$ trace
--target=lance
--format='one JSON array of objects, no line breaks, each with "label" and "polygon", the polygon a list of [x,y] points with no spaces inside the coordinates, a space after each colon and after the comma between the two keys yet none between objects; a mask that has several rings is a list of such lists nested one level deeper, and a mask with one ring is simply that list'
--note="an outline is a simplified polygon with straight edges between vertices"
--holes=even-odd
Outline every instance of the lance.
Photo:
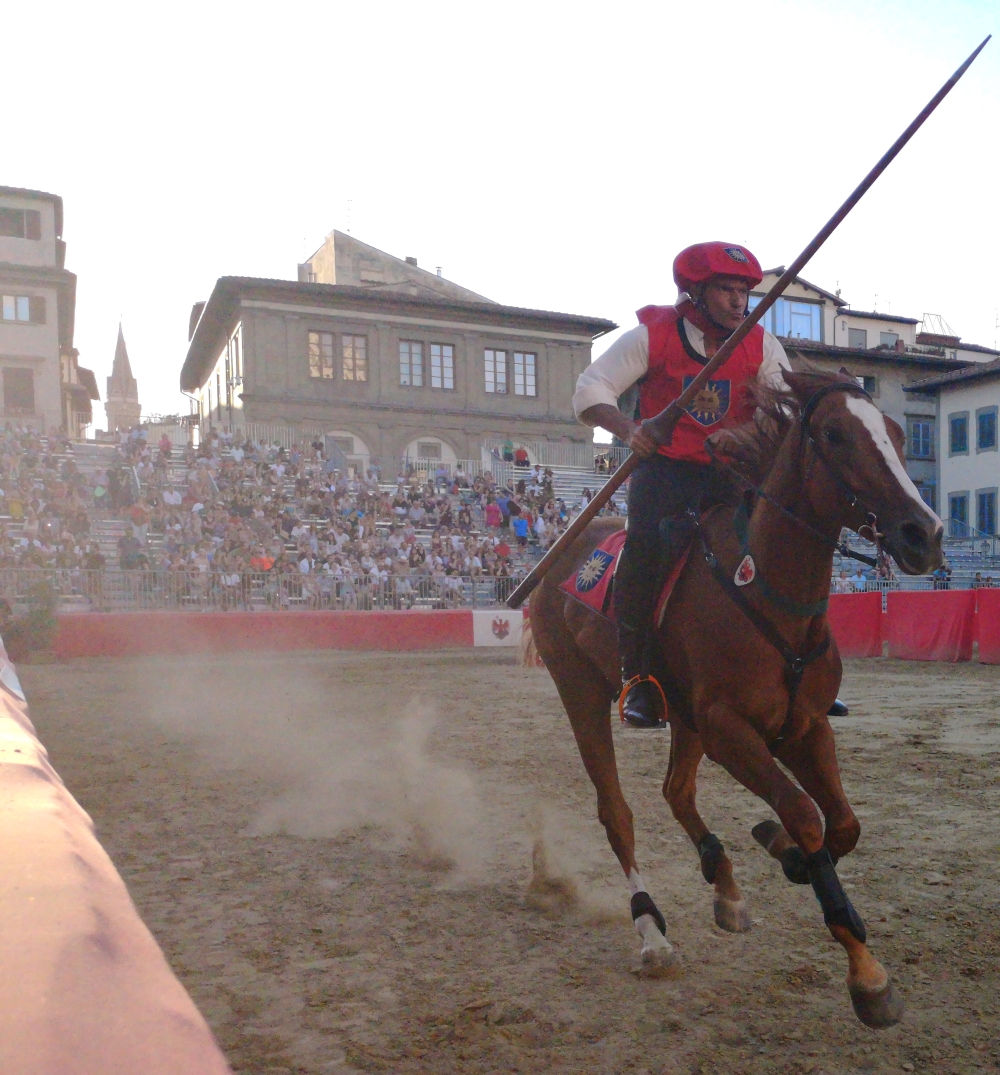
[{"label": "lance", "polygon": [[[806,247],[788,267],[764,297],[727,339],[684,391],[654,418],[645,420],[642,425],[659,445],[669,444],[676,424],[690,403],[731,356],[737,347],[775,302],[960,79],[990,39],[989,34],[938,91]],[[632,452],[508,598],[507,605],[514,610],[519,607],[625,481],[640,462],[640,457]]]}]

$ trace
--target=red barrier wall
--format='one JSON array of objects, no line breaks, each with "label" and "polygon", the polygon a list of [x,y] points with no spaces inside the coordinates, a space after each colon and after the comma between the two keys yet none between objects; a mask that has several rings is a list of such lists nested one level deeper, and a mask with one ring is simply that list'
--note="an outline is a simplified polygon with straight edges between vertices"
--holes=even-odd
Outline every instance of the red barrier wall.
[{"label": "red barrier wall", "polygon": [[59,618],[54,650],[59,657],[108,656],[141,656],[165,654],[223,653],[244,650],[276,651],[318,649],[410,650],[473,646],[473,625],[471,612],[460,610],[436,610],[432,611],[327,611],[195,613],[175,612],[68,614]]},{"label": "red barrier wall", "polygon": [[976,600],[976,591],[948,591],[890,592],[887,597],[889,656],[897,659],[952,662],[967,661],[972,657]]},{"label": "red barrier wall", "polygon": [[882,656],[883,629],[882,596],[880,592],[832,595],[829,602],[828,621],[842,657],[878,657]]},{"label": "red barrier wall", "polygon": [[1000,590],[992,589],[981,589],[977,591],[978,613],[977,617],[978,623],[979,662],[989,664],[1000,664]]}]

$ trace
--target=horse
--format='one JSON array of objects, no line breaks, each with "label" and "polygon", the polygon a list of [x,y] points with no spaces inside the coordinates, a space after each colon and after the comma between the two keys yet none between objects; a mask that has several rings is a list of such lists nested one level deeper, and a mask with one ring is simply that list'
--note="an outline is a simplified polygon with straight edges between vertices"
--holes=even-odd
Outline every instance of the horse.
[{"label": "horse", "polygon": [[[749,931],[751,918],[722,843],[708,828],[696,808],[696,771],[704,754],[766,803],[778,817],[755,826],[753,834],[793,882],[812,885],[828,929],[846,951],[848,991],[857,1017],[868,1027],[884,1028],[902,1019],[903,1002],[890,976],[866,946],[865,926],[840,884],[835,863],[854,849],[862,831],[842,788],[828,711],[838,694],[843,668],[825,615],[835,551],[842,528],[871,532],[906,574],[926,574],[942,562],[943,523],[922,498],[904,469],[904,432],[843,369],[839,374],[810,370],[784,373],[784,390],[752,389],[758,404],[754,423],[709,437],[714,460],[732,475],[732,494],[690,519],[691,547],[655,633],[655,671],[666,697],[670,739],[668,767],[662,790],[671,811],[696,848],[705,880],[714,887],[714,920],[724,931]],[[620,690],[615,625],[559,588],[623,521],[606,518],[592,522],[539,585],[529,607],[532,642],[554,681],[597,796],[597,815],[626,877],[644,972],[657,974],[675,961],[664,918],[644,885],[636,859],[633,816],[620,787],[612,735],[611,703]]]}]

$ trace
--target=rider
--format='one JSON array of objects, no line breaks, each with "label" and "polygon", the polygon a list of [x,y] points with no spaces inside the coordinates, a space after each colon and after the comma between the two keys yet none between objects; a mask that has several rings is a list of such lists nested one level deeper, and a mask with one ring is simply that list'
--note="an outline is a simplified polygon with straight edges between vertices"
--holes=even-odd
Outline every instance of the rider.
[{"label": "rider", "polygon": [[[584,424],[606,428],[642,458],[629,481],[626,540],[613,585],[623,688],[622,713],[636,727],[656,727],[664,719],[658,690],[650,679],[646,645],[650,635],[661,561],[661,522],[696,507],[703,496],[721,488],[705,448],[705,439],[714,431],[751,421],[755,408],[746,386],[754,380],[780,389],[783,385],[781,370],[791,368],[780,342],[757,324],[681,416],[670,444],[659,447],[637,419],[652,419],[677,397],[747,315],[750,289],[760,283],[763,275],[755,255],[740,245],[712,241],[687,247],[674,260],[673,276],[680,293],[675,306],[647,306],[637,312],[639,325],[625,333],[580,375],[573,401],[575,413]],[[638,407],[626,405],[627,414],[618,405],[635,385],[638,390]]]}]

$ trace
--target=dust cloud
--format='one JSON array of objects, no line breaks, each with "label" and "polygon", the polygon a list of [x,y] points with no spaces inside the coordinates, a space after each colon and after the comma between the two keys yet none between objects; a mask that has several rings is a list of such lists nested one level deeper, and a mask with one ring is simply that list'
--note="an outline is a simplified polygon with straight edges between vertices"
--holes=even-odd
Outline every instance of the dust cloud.
[{"label": "dust cloud", "polygon": [[224,769],[246,771],[248,778],[263,783],[259,813],[247,820],[246,836],[281,834],[310,838],[330,837],[354,829],[374,826],[383,844],[408,853],[428,868],[454,872],[463,879],[481,879],[491,850],[481,802],[472,776],[454,763],[435,760],[428,747],[439,718],[432,708],[413,702],[397,712],[359,711],[356,691],[349,709],[324,680],[303,675],[295,683],[269,676],[266,662],[248,676],[248,669],[228,669],[221,662],[215,668],[199,667],[197,675],[160,681],[148,714],[162,730],[191,744],[209,763]]}]

